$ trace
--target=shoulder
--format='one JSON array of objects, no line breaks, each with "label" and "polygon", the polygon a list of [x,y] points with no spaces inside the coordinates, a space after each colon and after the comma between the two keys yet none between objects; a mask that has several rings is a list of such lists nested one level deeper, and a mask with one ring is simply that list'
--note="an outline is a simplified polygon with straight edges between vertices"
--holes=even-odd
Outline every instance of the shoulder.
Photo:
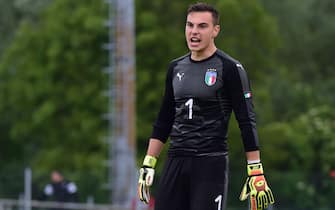
[{"label": "shoulder", "polygon": [[190,53],[188,53],[184,55],[174,59],[171,61],[170,62],[170,66],[174,66],[178,64],[179,63],[189,61]]},{"label": "shoulder", "polygon": [[190,61],[188,58],[189,58],[190,54],[191,53],[188,53],[184,55],[174,59],[171,61],[170,62],[168,67],[168,71],[167,73],[169,77],[171,77],[173,73],[173,69],[179,64],[182,63],[186,63]]},{"label": "shoulder", "polygon": [[231,56],[223,51],[218,49],[216,52],[216,55],[222,60],[224,64],[231,66],[238,66],[242,64],[236,59]]},{"label": "shoulder", "polygon": [[221,58],[219,59],[222,59],[223,65],[223,67],[227,74],[235,74],[242,75],[246,74],[246,72],[243,66],[240,62],[240,61],[234,58],[223,51],[221,50],[217,50],[217,56]]}]

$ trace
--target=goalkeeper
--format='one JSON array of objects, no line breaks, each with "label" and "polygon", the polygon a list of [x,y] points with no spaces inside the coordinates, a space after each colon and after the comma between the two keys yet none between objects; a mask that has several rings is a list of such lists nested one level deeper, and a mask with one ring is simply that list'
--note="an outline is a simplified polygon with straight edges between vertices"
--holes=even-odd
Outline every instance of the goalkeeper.
[{"label": "goalkeeper", "polygon": [[156,162],[166,141],[170,136],[170,145],[166,162],[163,170],[155,200],[155,210],[224,210],[226,205],[228,178],[228,156],[227,133],[230,116],[233,111],[238,122],[246,154],[247,178],[240,195],[240,200],[249,200],[250,210],[261,210],[266,208],[275,201],[272,193],[265,179],[260,157],[258,138],[256,128],[255,114],[253,110],[252,95],[247,74],[242,65],[224,52],[216,48],[214,40],[220,32],[219,15],[216,9],[206,3],[197,3],[190,6],[187,12],[185,31],[186,40],[190,53],[174,60],[170,63],[167,73],[164,96],[159,114],[154,124],[146,155],[141,168],[138,185],[138,194],[141,201],[148,203],[150,199],[150,187],[154,180]]}]

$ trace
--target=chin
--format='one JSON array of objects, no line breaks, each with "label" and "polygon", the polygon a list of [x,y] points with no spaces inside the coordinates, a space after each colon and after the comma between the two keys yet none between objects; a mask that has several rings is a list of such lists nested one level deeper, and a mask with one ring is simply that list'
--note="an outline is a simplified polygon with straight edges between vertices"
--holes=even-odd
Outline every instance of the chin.
[{"label": "chin", "polygon": [[195,47],[189,46],[189,50],[195,52],[201,51],[201,48],[199,47]]}]

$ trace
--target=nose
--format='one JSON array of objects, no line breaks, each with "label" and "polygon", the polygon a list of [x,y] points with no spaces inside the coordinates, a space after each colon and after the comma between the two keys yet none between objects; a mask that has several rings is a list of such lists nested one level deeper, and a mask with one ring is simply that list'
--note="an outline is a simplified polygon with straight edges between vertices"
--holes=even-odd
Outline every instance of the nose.
[{"label": "nose", "polygon": [[191,33],[194,34],[198,34],[198,29],[195,25],[193,28],[192,26]]}]

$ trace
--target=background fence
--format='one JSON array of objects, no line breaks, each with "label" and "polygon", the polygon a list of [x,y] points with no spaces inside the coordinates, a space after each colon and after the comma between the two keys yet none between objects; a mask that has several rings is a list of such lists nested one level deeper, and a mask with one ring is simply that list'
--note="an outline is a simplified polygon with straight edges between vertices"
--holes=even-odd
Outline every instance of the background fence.
[{"label": "background fence", "polygon": [[27,201],[18,199],[19,200],[9,199],[0,199],[0,210],[54,210],[56,209],[59,210],[63,209],[72,210],[129,210],[129,208],[119,207],[121,206],[110,205],[105,204],[83,203],[70,203],[56,202],[42,201],[32,200],[27,203]]}]

